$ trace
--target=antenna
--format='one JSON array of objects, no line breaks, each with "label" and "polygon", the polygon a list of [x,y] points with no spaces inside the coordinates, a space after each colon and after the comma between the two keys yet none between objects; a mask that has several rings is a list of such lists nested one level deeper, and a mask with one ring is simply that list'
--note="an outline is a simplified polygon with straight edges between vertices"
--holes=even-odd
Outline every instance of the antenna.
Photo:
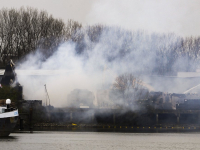
[{"label": "antenna", "polygon": [[46,84],[44,85],[45,87],[45,95],[46,101],[46,105],[47,107],[47,102],[46,89]]},{"label": "antenna", "polygon": [[182,93],[186,94],[192,90],[198,87],[199,85],[200,87],[200,84],[197,85]]},{"label": "antenna", "polygon": [[49,99],[49,107],[50,105],[50,99],[47,91],[46,84],[43,86],[45,86],[46,98],[46,107],[47,105],[47,99]]}]

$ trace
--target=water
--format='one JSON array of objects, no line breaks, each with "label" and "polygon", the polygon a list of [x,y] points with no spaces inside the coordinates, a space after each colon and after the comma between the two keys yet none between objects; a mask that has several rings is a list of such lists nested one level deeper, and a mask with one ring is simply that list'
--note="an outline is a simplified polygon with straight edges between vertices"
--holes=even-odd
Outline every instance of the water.
[{"label": "water", "polygon": [[41,131],[35,132],[33,133],[13,133],[7,138],[0,138],[0,150],[43,150],[173,150],[177,149],[186,150],[200,150],[200,133],[157,133],[130,133],[108,132],[72,132],[50,131]]}]

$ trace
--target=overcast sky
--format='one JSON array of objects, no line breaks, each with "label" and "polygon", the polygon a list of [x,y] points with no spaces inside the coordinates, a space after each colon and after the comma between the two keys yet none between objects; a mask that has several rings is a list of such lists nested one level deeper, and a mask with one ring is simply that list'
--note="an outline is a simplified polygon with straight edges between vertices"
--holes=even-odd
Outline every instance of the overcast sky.
[{"label": "overcast sky", "polygon": [[17,8],[29,6],[41,10],[45,10],[57,18],[62,18],[66,23],[68,19],[72,19],[80,22],[86,25],[99,24],[116,25],[128,29],[139,30],[145,30],[153,32],[167,33],[172,32],[182,36],[200,36],[200,0],[0,0],[0,7],[11,8]]}]

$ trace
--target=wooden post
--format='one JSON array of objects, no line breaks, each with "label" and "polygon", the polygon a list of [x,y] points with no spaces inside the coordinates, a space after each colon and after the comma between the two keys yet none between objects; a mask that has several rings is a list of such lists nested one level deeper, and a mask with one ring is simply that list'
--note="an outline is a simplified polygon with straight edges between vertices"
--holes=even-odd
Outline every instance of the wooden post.
[{"label": "wooden post", "polygon": [[20,116],[19,120],[20,122],[20,126],[19,130],[22,131],[24,129],[23,124],[23,120]]},{"label": "wooden post", "polygon": [[32,112],[33,110],[31,106],[29,114],[29,121],[30,125],[29,130],[30,128],[30,133],[33,133],[32,128],[33,130],[32,123]]},{"label": "wooden post", "polygon": [[180,113],[178,113],[177,116],[177,124],[179,124],[180,120]]},{"label": "wooden post", "polygon": [[158,112],[156,115],[156,124],[158,124]]},{"label": "wooden post", "polygon": [[73,118],[73,114],[71,110],[70,115],[70,120],[72,123]]}]

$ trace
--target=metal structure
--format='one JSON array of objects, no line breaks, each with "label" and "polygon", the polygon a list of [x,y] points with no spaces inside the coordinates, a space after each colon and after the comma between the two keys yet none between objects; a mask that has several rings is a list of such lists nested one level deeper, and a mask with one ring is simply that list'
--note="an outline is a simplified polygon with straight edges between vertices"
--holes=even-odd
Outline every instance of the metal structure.
[{"label": "metal structure", "polygon": [[46,99],[46,107],[47,105],[47,98],[49,101],[49,107],[50,105],[50,100],[49,95],[47,91],[46,84],[44,85],[45,87]]}]

